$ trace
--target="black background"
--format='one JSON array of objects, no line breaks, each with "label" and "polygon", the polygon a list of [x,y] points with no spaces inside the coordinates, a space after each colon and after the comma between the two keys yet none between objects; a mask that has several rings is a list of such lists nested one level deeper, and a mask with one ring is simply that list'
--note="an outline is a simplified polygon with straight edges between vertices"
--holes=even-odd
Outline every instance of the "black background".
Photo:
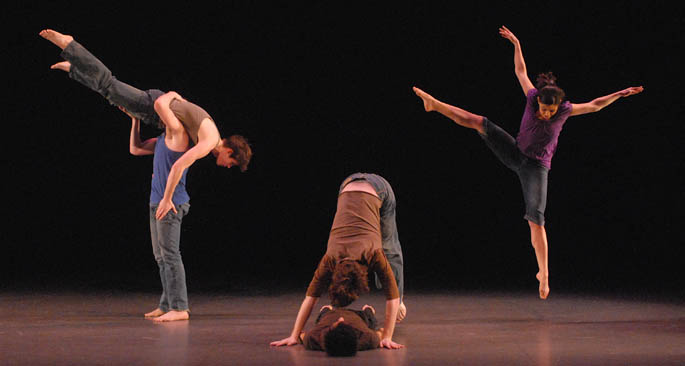
[{"label": "black background", "polygon": [[[643,94],[620,100],[598,113],[571,118],[563,131],[550,174],[547,217],[552,291],[614,292],[631,296],[655,295],[683,299],[683,164],[682,49],[683,10],[636,1],[609,5],[545,3],[529,5],[478,2],[468,6],[420,3],[372,5],[342,2],[302,5],[251,2],[205,5],[189,2],[184,5],[68,4],[37,5],[29,3],[4,10],[5,35],[3,104],[5,132],[2,254],[0,258],[0,288],[32,290],[83,289],[158,290],[159,284],[150,245],[147,210],[152,158],[128,155],[129,119],[98,95],[48,66],[60,60],[58,48],[38,36],[40,29],[51,28],[71,35],[103,61],[119,79],[142,89],[174,90],[210,112],[223,135],[239,133],[249,138],[255,155],[247,173],[215,167],[211,156],[195,163],[187,175],[192,208],[183,223],[182,250],[190,291],[272,293],[291,288],[304,290],[325,247],[341,179],[356,171],[376,172],[392,182],[398,201],[398,227],[404,252],[407,295],[427,289],[472,290],[524,290],[536,295],[536,266],[517,177],[498,162],[474,132],[461,128],[442,116],[426,113],[410,88],[415,84],[442,100],[492,119],[515,136],[525,101],[513,71],[513,47],[498,35],[498,27],[505,23],[521,40],[530,76],[552,69],[572,102],[585,102],[629,86],[644,85]],[[144,136],[153,137],[157,131],[144,129]]]}]

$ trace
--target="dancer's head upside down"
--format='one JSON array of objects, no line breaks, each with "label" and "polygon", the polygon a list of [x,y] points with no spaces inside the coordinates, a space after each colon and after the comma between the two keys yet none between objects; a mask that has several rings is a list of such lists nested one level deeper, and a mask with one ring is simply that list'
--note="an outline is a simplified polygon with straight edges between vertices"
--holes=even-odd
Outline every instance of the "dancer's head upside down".
[{"label": "dancer's head upside down", "polygon": [[329,297],[333,306],[339,308],[347,306],[359,298],[360,295],[369,291],[366,268],[353,260],[344,260],[337,264],[333,273],[331,283],[328,290]]}]

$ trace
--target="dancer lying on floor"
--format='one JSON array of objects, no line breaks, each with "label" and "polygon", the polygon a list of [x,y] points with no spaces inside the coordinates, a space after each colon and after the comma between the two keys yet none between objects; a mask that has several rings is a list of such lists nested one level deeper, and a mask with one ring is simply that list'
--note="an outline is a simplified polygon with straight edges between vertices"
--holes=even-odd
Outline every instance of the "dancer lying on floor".
[{"label": "dancer lying on floor", "polygon": [[328,305],[321,308],[319,315],[312,330],[300,332],[299,339],[307,349],[324,351],[331,356],[353,356],[359,351],[379,348],[382,331],[377,329],[378,325],[375,315],[375,309],[369,305],[364,305],[361,311],[335,307]]},{"label": "dancer lying on floor", "polygon": [[345,306],[357,299],[360,294],[368,291],[367,275],[368,271],[374,272],[386,295],[385,321],[379,347],[396,349],[404,346],[391,341],[400,308],[407,309],[400,302],[400,289],[403,285],[402,251],[399,245],[395,220],[395,198],[391,187],[385,179],[375,174],[356,173],[344,180],[339,193],[336,213],[330,233],[326,252],[321,260],[308,289],[299,311],[290,337],[270,343],[274,346],[294,345],[319,297],[327,290],[334,306]]},{"label": "dancer lying on floor", "polygon": [[106,66],[70,36],[46,28],[39,35],[48,40],[62,49],[61,55],[66,61],[53,64],[51,68],[65,71],[73,79],[102,95],[112,104],[124,108],[131,115],[147,124],[171,126],[173,129],[184,128],[195,145],[186,151],[173,165],[169,174],[163,197],[157,210],[156,219],[162,219],[169,210],[177,211],[172,202],[173,193],[184,171],[197,160],[211,153],[215,156],[217,165],[226,167],[239,166],[242,172],[246,170],[252,155],[251,149],[245,138],[236,134],[226,139],[221,139],[215,123],[208,113],[198,106],[185,100],[175,92],[165,93],[156,89],[143,91],[117,80]]},{"label": "dancer lying on floor", "polygon": [[499,31],[501,36],[509,40],[514,46],[514,56],[515,72],[527,101],[518,135],[515,139],[488,118],[474,114],[454,106],[441,102],[419,88],[413,87],[414,92],[422,99],[425,111],[436,111],[464,127],[476,130],[481,137],[502,163],[518,175],[522,187],[526,210],[524,218],[528,221],[532,245],[534,249],[538,265],[539,297],[545,300],[549,293],[548,244],[544,222],[547,194],[548,172],[551,167],[551,161],[557,147],[558,138],[564,124],[569,117],[598,111],[622,97],[626,97],[642,92],[642,87],[631,87],[593,100],[587,103],[575,104],[565,100],[565,92],[556,85],[556,78],[550,73],[538,75],[536,87],[529,80],[519,41],[510,30],[503,26]]}]

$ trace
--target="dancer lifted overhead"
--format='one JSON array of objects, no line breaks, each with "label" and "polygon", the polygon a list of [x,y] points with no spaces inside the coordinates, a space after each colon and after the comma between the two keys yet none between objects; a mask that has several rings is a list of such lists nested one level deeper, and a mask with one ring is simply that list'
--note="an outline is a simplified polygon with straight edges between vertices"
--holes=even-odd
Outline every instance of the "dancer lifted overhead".
[{"label": "dancer lifted overhead", "polygon": [[327,249],[316,270],[300,308],[290,337],[270,343],[274,346],[293,345],[298,344],[298,338],[314,306],[324,291],[328,290],[330,300],[335,307],[345,307],[358,298],[361,293],[368,292],[367,271],[374,272],[386,295],[385,320],[379,346],[391,349],[404,347],[392,341],[396,321],[404,318],[407,309],[402,302],[403,288],[403,265],[402,252],[398,237],[395,216],[396,203],[394,193],[389,183],[383,178],[375,174],[355,173],[345,179],[340,187],[336,212],[328,240]]},{"label": "dancer lifted overhead", "polygon": [[40,36],[50,41],[62,50],[61,56],[66,60],[52,65],[51,69],[63,70],[73,79],[102,95],[112,104],[125,109],[129,114],[145,123],[162,127],[162,124],[173,129],[184,128],[194,145],[183,154],[171,167],[163,196],[157,209],[156,218],[161,220],[170,209],[178,213],[172,201],[173,193],[185,170],[197,160],[211,153],[215,156],[217,165],[229,168],[239,166],[242,172],[246,170],[252,155],[251,149],[246,139],[238,134],[225,139],[221,138],[215,123],[208,113],[198,106],[185,100],[175,92],[165,93],[156,89],[143,91],[117,80],[106,66],[69,35],[65,35],[53,30],[47,29],[40,32]]},{"label": "dancer lifted overhead", "polygon": [[514,47],[514,58],[515,72],[527,101],[518,135],[516,139],[487,118],[442,102],[416,87],[412,89],[422,99],[426,112],[436,111],[449,118],[461,126],[476,130],[487,145],[502,163],[518,175],[521,185],[526,208],[524,219],[529,223],[532,245],[534,249],[538,266],[539,296],[545,300],[549,293],[548,244],[544,223],[544,212],[546,207],[548,172],[551,167],[551,161],[557,147],[559,135],[565,122],[569,117],[598,111],[622,97],[626,97],[642,92],[644,87],[630,87],[585,103],[576,104],[565,100],[565,92],[556,85],[556,79],[552,72],[538,75],[535,87],[528,76],[519,41],[510,30],[503,26],[499,30],[500,35],[510,41]]}]

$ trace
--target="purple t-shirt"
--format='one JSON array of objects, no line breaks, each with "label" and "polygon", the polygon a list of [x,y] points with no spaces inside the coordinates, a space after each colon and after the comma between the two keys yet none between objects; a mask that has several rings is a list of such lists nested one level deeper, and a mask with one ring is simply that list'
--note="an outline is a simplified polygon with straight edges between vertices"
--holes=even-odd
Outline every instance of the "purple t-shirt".
[{"label": "purple t-shirt", "polygon": [[568,100],[561,103],[555,115],[548,121],[539,119],[536,114],[539,108],[537,100],[538,90],[534,88],[527,93],[527,101],[517,139],[517,146],[524,155],[537,160],[543,165],[549,169],[551,168],[551,161],[558,144],[558,138],[564,124],[572,112],[572,105]]}]

